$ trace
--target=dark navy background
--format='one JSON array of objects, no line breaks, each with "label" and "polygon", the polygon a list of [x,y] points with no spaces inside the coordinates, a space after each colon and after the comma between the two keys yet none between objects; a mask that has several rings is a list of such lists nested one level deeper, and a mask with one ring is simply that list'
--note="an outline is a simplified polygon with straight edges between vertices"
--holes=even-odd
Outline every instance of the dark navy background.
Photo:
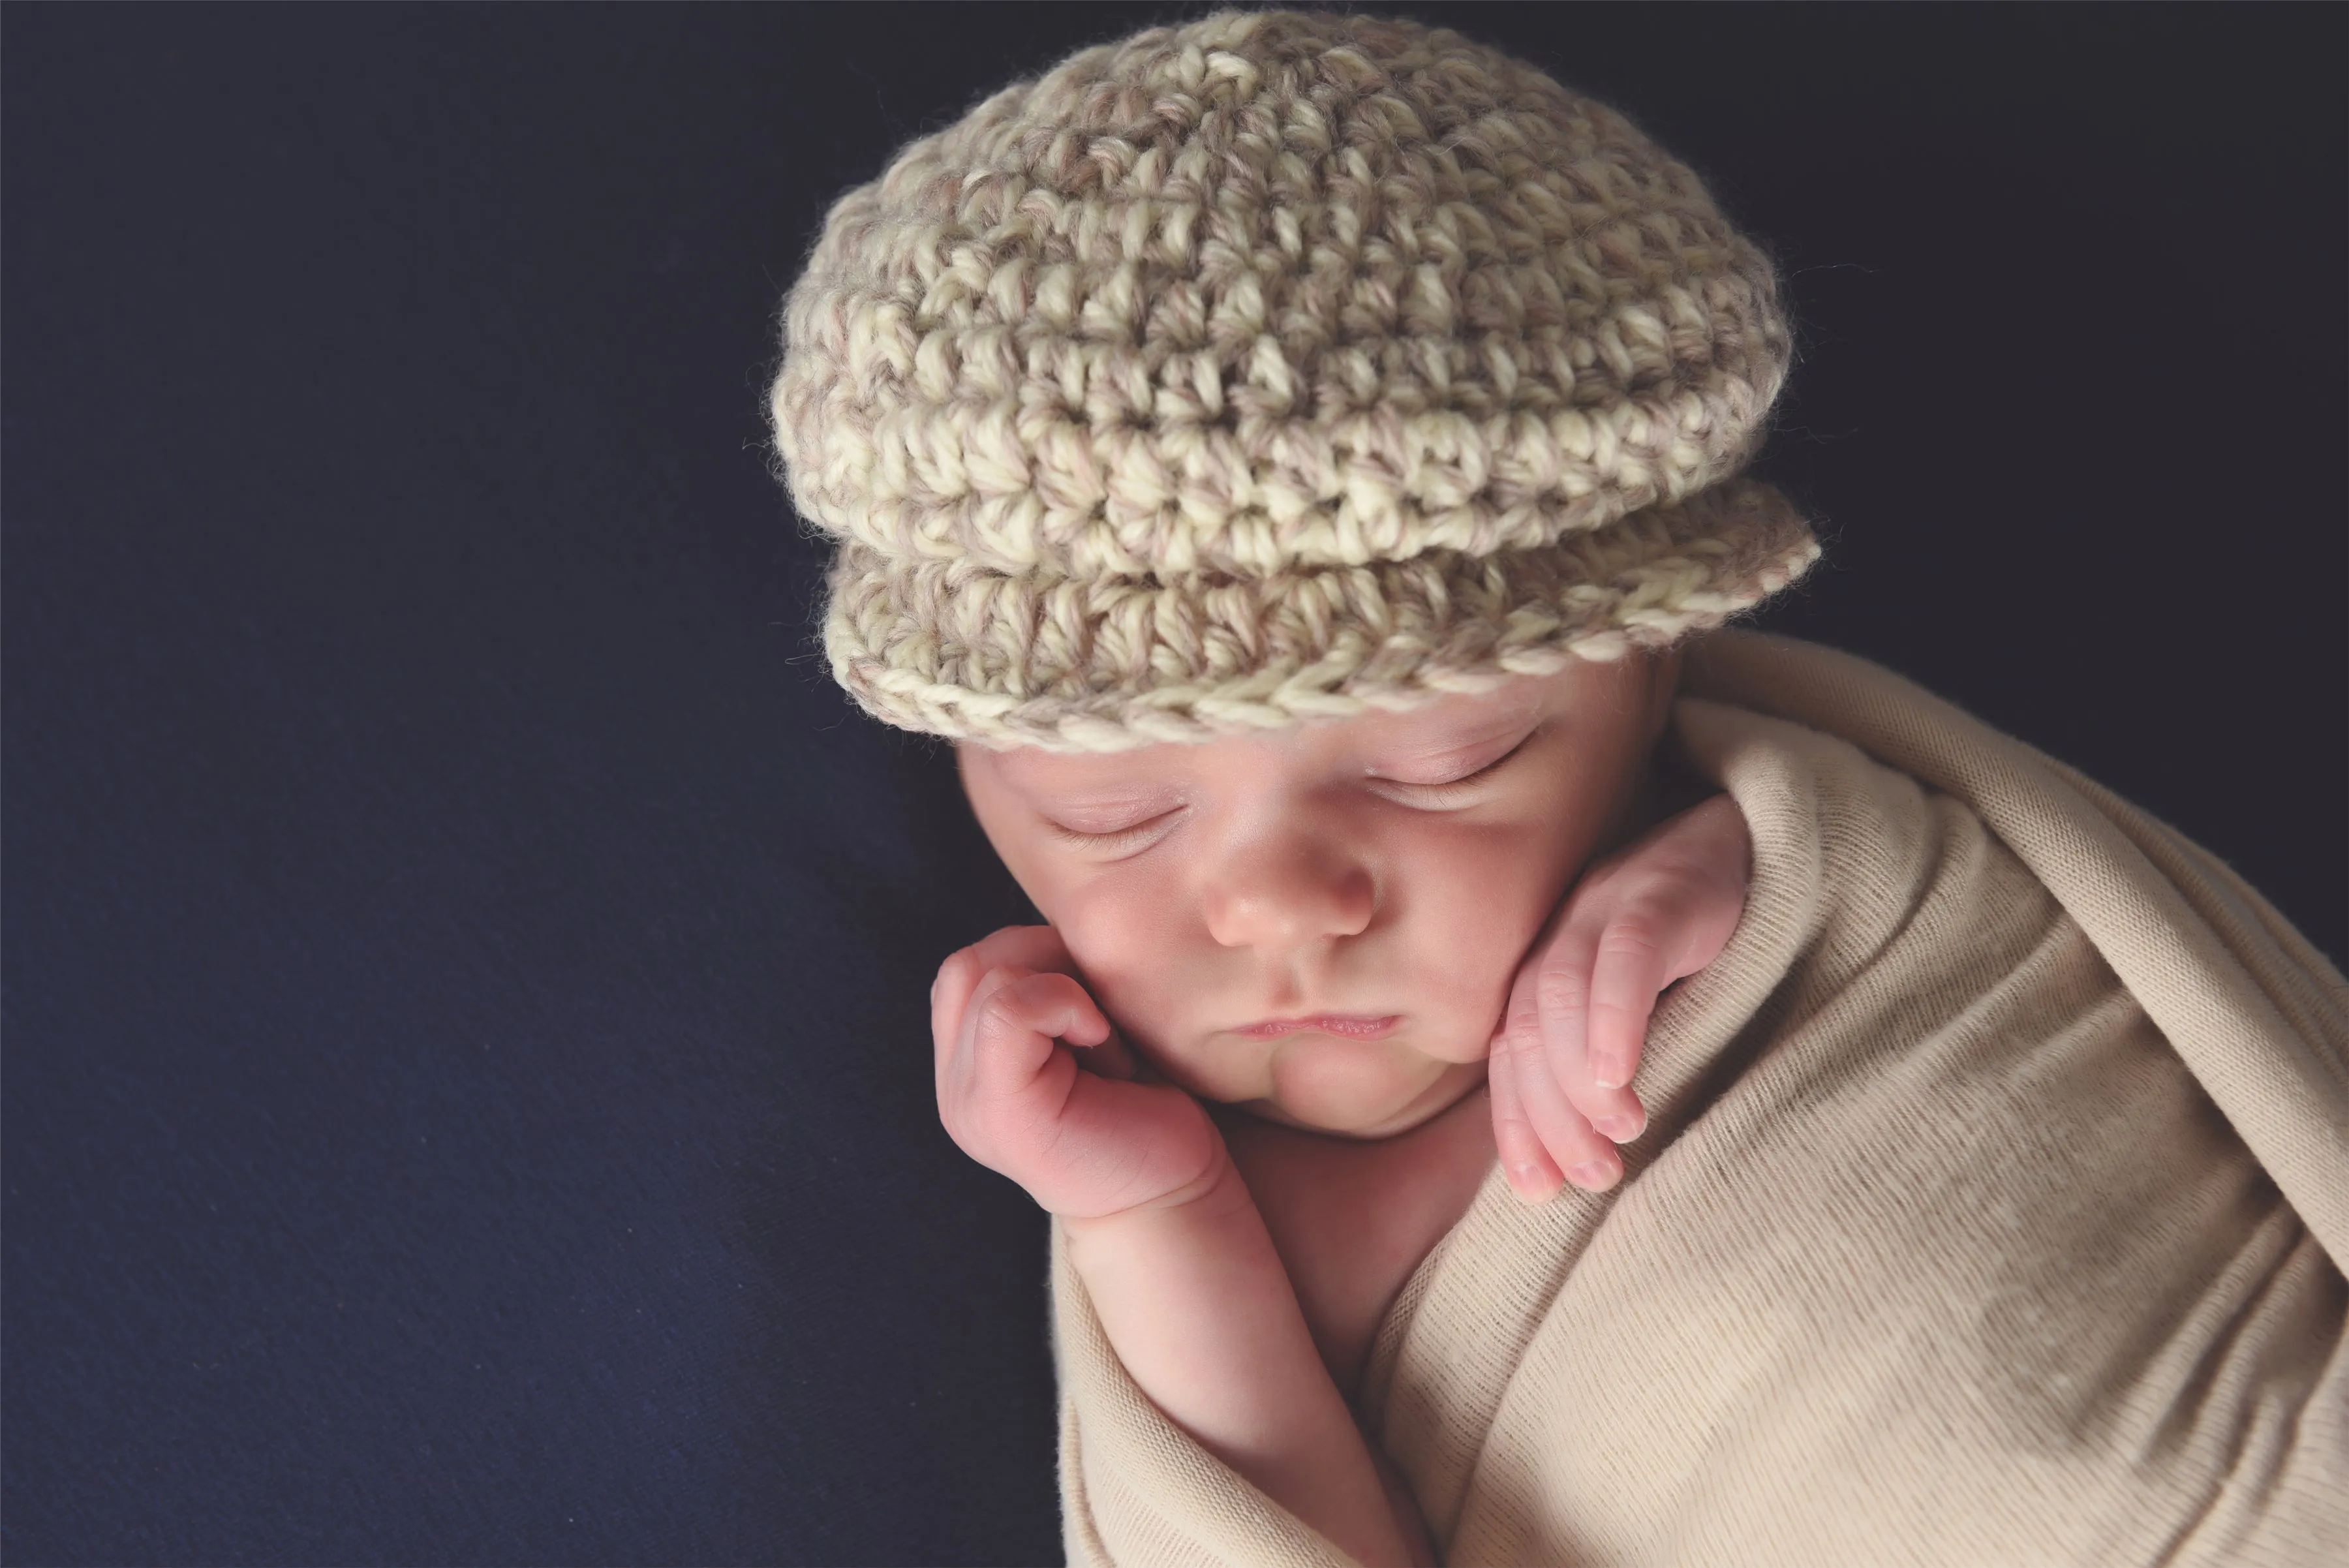
[{"label": "dark navy background", "polygon": [[[172,8],[14,5],[3,12],[5,792],[5,1405],[0,1553],[31,1563],[985,1563],[1057,1561],[1041,1220],[1025,1197],[951,1148],[931,1110],[923,996],[939,958],[1023,909],[965,815],[942,753],[851,716],[810,655],[816,567],[761,452],[776,307],[829,199],[1009,77],[1180,8]],[[2337,960],[2347,947],[2343,45],[2341,7],[1524,7],[1442,13],[1622,106],[1701,169],[1789,272],[1805,350],[1766,467],[1824,514],[1833,561],[1769,623],[1885,659],[2106,780],[2230,857]]]}]

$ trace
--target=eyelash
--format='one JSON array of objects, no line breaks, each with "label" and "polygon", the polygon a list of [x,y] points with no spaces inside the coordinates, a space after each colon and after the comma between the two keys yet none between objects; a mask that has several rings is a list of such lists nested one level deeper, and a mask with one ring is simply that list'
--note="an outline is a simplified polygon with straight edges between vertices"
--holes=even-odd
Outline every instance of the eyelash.
[{"label": "eyelash", "polygon": [[1064,843],[1091,849],[1114,849],[1154,835],[1167,820],[1183,809],[1178,807],[1129,827],[1104,834],[1088,833],[1068,827],[1048,818],[1044,820],[1048,831]]},{"label": "eyelash", "polygon": [[1420,784],[1396,780],[1386,781],[1392,786],[1412,792],[1422,797],[1434,796],[1433,804],[1440,805],[1447,803],[1450,797],[1448,792],[1461,791],[1484,782],[1522,752],[1534,737],[1529,733],[1498,758],[1470,774],[1438,784]]},{"label": "eyelash", "polygon": [[[1097,850],[1114,850],[1155,836],[1169,818],[1178,815],[1183,808],[1178,807],[1129,827],[1108,833],[1086,833],[1045,818],[1044,825],[1052,836],[1072,846]],[[1486,780],[1523,751],[1535,736],[1530,732],[1507,752],[1475,772],[1440,784],[1419,784],[1398,780],[1382,781],[1392,787],[1413,792],[1425,804],[1430,796],[1438,806],[1448,803],[1448,792],[1465,790]]]}]

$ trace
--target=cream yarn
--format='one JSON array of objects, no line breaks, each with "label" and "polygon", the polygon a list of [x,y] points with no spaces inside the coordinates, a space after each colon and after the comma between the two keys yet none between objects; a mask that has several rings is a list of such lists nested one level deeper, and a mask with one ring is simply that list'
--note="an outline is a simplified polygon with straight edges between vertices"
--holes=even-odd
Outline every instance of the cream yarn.
[{"label": "cream yarn", "polygon": [[1457,33],[1387,16],[1235,10],[1084,50],[904,149],[882,177],[839,200],[783,309],[784,358],[770,400],[781,472],[802,517],[837,539],[823,637],[834,674],[865,709],[894,725],[998,745],[1111,751],[1387,709],[1670,640],[1750,607],[1798,576],[1818,554],[1809,528],[1774,489],[1733,476],[1753,453],[1788,367],[1789,338],[1768,261],[1724,221],[1695,178],[1613,111]]}]

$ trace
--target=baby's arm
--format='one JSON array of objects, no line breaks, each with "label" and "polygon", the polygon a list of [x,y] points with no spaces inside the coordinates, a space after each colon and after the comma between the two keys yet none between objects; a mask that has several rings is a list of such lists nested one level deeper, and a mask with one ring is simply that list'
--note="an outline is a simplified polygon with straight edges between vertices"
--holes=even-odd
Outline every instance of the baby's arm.
[{"label": "baby's arm", "polygon": [[1623,1167],[1613,1145],[1637,1137],[1646,1124],[1645,1108],[1629,1088],[1655,998],[1667,985],[1705,966],[1725,946],[1742,914],[1751,866],[1751,836],[1733,799],[1721,794],[1674,816],[1584,874],[1531,947],[1516,975],[1489,1064],[1496,1145],[1511,1186],[1528,1202],[1546,1201],[1564,1181],[1601,1191],[1619,1179]]},{"label": "baby's arm", "polygon": [[1050,927],[1008,928],[948,959],[932,992],[939,1111],[949,1134],[973,1158],[1017,1181],[1063,1223],[1071,1257],[1118,1357],[1141,1388],[1174,1422],[1258,1489],[1365,1564],[1411,1563],[1410,1532],[1374,1466],[1367,1443],[1326,1369],[1257,1209],[1203,1106],[1177,1088],[1131,1082],[1132,1064]]}]

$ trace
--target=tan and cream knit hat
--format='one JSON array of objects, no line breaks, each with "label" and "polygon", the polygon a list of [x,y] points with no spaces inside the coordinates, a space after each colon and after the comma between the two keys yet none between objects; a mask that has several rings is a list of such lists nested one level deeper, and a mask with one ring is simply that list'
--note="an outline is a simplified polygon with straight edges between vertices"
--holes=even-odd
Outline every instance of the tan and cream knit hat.
[{"label": "tan and cream knit hat", "polygon": [[771,406],[781,472],[802,517],[838,541],[823,635],[834,674],[865,709],[892,725],[986,743],[1090,752],[1210,738],[1413,703],[1669,641],[1753,606],[1801,574],[1818,554],[1810,528],[1775,489],[1733,477],[1757,448],[1791,352],[1769,262],[1720,214],[1695,176],[1610,109],[1458,33],[1389,16],[1230,10],[1081,51],[904,149],[880,179],[839,199],[783,308],[784,352]]}]

